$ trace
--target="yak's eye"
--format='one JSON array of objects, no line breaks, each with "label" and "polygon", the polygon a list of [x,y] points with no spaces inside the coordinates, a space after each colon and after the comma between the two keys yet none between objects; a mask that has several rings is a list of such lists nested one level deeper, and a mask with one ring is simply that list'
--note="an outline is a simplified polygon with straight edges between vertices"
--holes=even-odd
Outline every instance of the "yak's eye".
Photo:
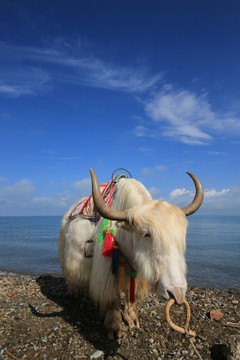
[{"label": "yak's eye", "polygon": [[151,237],[151,235],[147,233],[146,234],[145,232],[144,237]]},{"label": "yak's eye", "polygon": [[150,233],[149,233],[147,228],[144,229],[144,228],[140,230],[140,233],[142,237],[151,237]]}]

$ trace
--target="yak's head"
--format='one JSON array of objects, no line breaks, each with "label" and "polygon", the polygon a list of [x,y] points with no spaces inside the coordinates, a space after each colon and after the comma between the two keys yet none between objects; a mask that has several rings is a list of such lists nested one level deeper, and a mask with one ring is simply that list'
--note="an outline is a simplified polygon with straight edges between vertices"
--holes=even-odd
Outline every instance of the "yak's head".
[{"label": "yak's head", "polygon": [[97,178],[93,170],[90,169],[92,180],[93,197],[95,206],[101,216],[108,219],[117,221],[116,225],[120,228],[117,238],[121,251],[133,268],[141,273],[150,287],[154,289],[158,295],[166,299],[174,297],[178,304],[183,303],[187,287],[186,275],[185,250],[187,222],[186,216],[193,214],[202,204],[204,192],[200,182],[193,174],[188,173],[195,185],[196,193],[193,202],[182,209],[175,205],[163,201],[155,200],[148,200],[127,210],[121,211],[109,209],[105,204],[100,193]]}]

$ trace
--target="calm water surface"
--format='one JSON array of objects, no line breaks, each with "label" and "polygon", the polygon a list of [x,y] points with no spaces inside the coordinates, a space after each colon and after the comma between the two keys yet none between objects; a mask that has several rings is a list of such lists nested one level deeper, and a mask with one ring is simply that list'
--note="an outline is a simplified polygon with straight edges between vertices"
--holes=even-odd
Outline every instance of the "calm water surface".
[{"label": "calm water surface", "polygon": [[[236,288],[240,290],[240,217],[226,216],[195,216],[189,218],[189,225],[187,239],[187,247],[186,256],[188,268],[188,283],[195,286],[208,287]],[[42,273],[61,273],[58,257],[58,238],[61,221],[61,216],[45,216],[36,217],[0,217],[0,271],[10,271],[35,275]]]},{"label": "calm water surface", "polygon": [[13,271],[36,275],[42,273],[60,273],[61,269],[59,265],[58,254],[58,238],[61,222],[61,216],[34,216],[32,217],[0,217],[0,270]]}]

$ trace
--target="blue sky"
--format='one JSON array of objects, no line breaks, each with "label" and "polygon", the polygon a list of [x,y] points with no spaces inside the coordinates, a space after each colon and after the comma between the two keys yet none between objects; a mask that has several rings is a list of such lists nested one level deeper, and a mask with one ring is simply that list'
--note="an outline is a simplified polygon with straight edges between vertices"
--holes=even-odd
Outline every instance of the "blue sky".
[{"label": "blue sky", "polygon": [[101,183],[110,180],[113,169],[125,167],[150,190],[154,198],[166,200],[184,207],[193,198],[193,186],[191,180],[184,172],[189,171],[198,176],[204,186],[206,197],[199,214],[240,214],[240,172],[239,165],[240,143],[240,41],[240,3],[236,1],[150,1],[81,1],[10,0],[0,3],[0,215],[63,215],[70,205],[82,196],[90,194],[89,166],[94,169]]}]

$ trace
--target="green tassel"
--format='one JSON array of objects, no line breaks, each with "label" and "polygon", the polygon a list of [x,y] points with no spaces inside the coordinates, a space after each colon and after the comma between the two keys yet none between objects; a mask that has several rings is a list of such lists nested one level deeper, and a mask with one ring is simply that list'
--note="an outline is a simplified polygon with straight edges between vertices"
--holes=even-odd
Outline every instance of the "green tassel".
[{"label": "green tassel", "polygon": [[104,219],[101,226],[98,237],[98,243],[100,248],[102,241],[105,236],[105,228],[110,225],[110,220],[106,219]]},{"label": "green tassel", "polygon": [[135,278],[137,277],[137,271],[131,268],[129,270],[129,276]]}]

